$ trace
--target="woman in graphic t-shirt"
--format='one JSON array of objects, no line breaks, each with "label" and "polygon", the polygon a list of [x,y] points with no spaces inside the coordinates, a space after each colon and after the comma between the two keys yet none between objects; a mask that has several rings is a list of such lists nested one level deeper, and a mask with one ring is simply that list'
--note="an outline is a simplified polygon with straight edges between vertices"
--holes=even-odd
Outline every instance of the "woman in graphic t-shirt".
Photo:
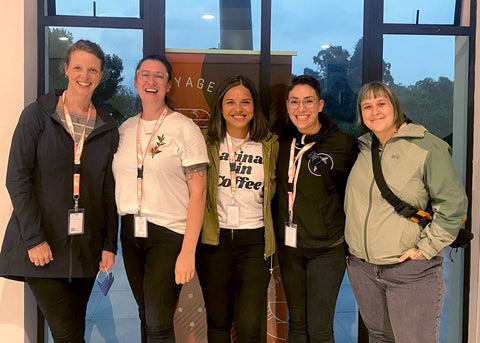
[{"label": "woman in graphic t-shirt", "polygon": [[277,138],[268,131],[268,123],[260,108],[259,98],[252,82],[244,76],[234,76],[225,80],[218,88],[212,110],[212,114],[206,138],[209,157],[207,203],[202,233],[202,238],[197,251],[197,270],[203,293],[207,312],[208,341],[212,343],[232,341],[230,335],[233,322],[237,333],[238,342],[264,342],[267,334],[261,335],[262,327],[266,321],[267,289],[270,277],[269,271],[272,255],[275,249],[272,219],[270,205],[275,189],[275,167],[278,150]]},{"label": "woman in graphic t-shirt", "polygon": [[119,148],[114,157],[113,168],[116,184],[116,203],[121,217],[121,240],[125,267],[128,279],[139,309],[141,324],[142,342],[175,342],[173,323],[174,312],[182,285],[191,280],[195,271],[195,252],[204,212],[206,188],[206,168],[208,160],[205,144],[199,128],[188,118],[170,108],[166,102],[166,96],[170,89],[172,73],[171,65],[164,56],[150,55],[141,60],[137,67],[134,83],[142,103],[142,112],[124,122],[119,130],[120,136]]}]

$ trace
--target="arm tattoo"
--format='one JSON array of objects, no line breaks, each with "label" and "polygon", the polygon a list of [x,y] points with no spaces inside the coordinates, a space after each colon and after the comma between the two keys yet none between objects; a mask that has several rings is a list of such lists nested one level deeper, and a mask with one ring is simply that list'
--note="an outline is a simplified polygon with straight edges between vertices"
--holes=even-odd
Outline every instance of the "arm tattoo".
[{"label": "arm tattoo", "polygon": [[186,176],[187,180],[192,180],[194,174],[198,173],[198,175],[202,177],[206,177],[207,175],[207,168],[208,164],[206,163],[199,163],[201,164],[190,165],[192,166],[183,167],[184,172]]}]

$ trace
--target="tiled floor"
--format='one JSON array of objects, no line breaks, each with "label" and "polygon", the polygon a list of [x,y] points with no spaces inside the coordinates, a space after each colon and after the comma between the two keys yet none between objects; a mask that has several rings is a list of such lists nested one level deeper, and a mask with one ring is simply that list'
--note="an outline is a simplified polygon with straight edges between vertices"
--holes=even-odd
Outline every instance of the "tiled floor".
[{"label": "tiled floor", "polygon": [[[116,264],[113,268],[115,280],[107,297],[103,295],[95,284],[87,309],[86,336],[86,342],[97,343],[135,343],[140,341],[139,323],[136,304],[128,284],[121,256],[118,256]],[[337,302],[334,326],[336,343],[357,343],[357,309],[347,276],[345,276]],[[440,343],[446,342],[446,337],[448,326],[448,301],[446,301],[442,317],[441,336]],[[444,262],[446,276],[451,262]],[[202,313],[202,308],[194,309]],[[48,342],[53,342],[50,336]],[[192,322],[185,325],[194,325]],[[187,343],[187,338],[184,342],[178,343]]]}]

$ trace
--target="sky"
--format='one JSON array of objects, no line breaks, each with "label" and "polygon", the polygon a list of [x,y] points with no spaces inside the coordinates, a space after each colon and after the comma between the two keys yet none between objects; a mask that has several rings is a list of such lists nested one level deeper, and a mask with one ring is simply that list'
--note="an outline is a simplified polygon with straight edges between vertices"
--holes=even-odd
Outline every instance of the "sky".
[{"label": "sky", "polygon": [[[352,55],[356,44],[363,34],[363,0],[272,0],[271,51],[286,51],[294,53],[292,72],[300,75],[305,67],[316,69],[312,58],[322,49],[322,45],[340,45]],[[439,36],[390,36],[384,36],[384,61],[391,63],[391,72],[396,83],[410,85],[429,76],[435,79],[443,75],[453,81],[454,67],[455,37]],[[207,49],[218,48],[220,40],[219,25],[219,0],[166,0],[166,48]],[[74,39],[88,38],[100,44],[106,53],[116,53],[124,62],[124,85],[133,86],[133,78],[135,65],[142,56],[142,32],[138,30],[66,28],[73,33]],[[416,10],[420,10],[419,23],[449,24],[453,22],[455,0],[385,0],[384,22],[395,23],[415,23]],[[96,0],[97,16],[118,16],[137,17],[139,12],[139,0]],[[92,15],[92,0],[57,0],[57,14]],[[260,50],[260,0],[252,0],[252,17],[253,50]],[[215,19],[207,20],[200,18],[204,14],[211,14]]]}]

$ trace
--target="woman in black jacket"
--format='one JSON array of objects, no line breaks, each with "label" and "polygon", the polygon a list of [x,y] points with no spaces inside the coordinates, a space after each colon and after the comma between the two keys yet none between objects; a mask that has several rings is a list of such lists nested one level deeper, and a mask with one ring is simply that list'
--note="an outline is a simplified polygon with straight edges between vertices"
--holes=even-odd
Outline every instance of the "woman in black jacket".
[{"label": "woman in black jacket", "polygon": [[277,190],[274,217],[280,268],[289,311],[289,322],[288,339],[289,343],[304,342],[334,342],[333,329],[333,320],[336,300],[345,270],[344,226],[343,195],[348,174],[356,158],[358,151],[354,138],[341,132],[330,117],[321,112],[324,106],[318,81],[312,77],[303,75],[293,79],[288,92],[287,109],[292,124],[281,138],[277,168]]},{"label": "woman in black jacket", "polygon": [[68,79],[68,88],[64,92],[44,95],[24,109],[14,132],[8,164],[6,184],[13,204],[13,212],[7,228],[0,256],[0,276],[28,283],[51,330],[55,342],[84,342],[86,306],[98,271],[106,272],[114,265],[117,246],[117,218],[114,195],[114,182],[111,169],[112,158],[118,144],[118,133],[116,124],[111,116],[96,109],[91,100],[92,95],[102,78],[105,59],[104,53],[97,44],[82,40],[72,45],[67,51],[65,57],[65,74]]}]

